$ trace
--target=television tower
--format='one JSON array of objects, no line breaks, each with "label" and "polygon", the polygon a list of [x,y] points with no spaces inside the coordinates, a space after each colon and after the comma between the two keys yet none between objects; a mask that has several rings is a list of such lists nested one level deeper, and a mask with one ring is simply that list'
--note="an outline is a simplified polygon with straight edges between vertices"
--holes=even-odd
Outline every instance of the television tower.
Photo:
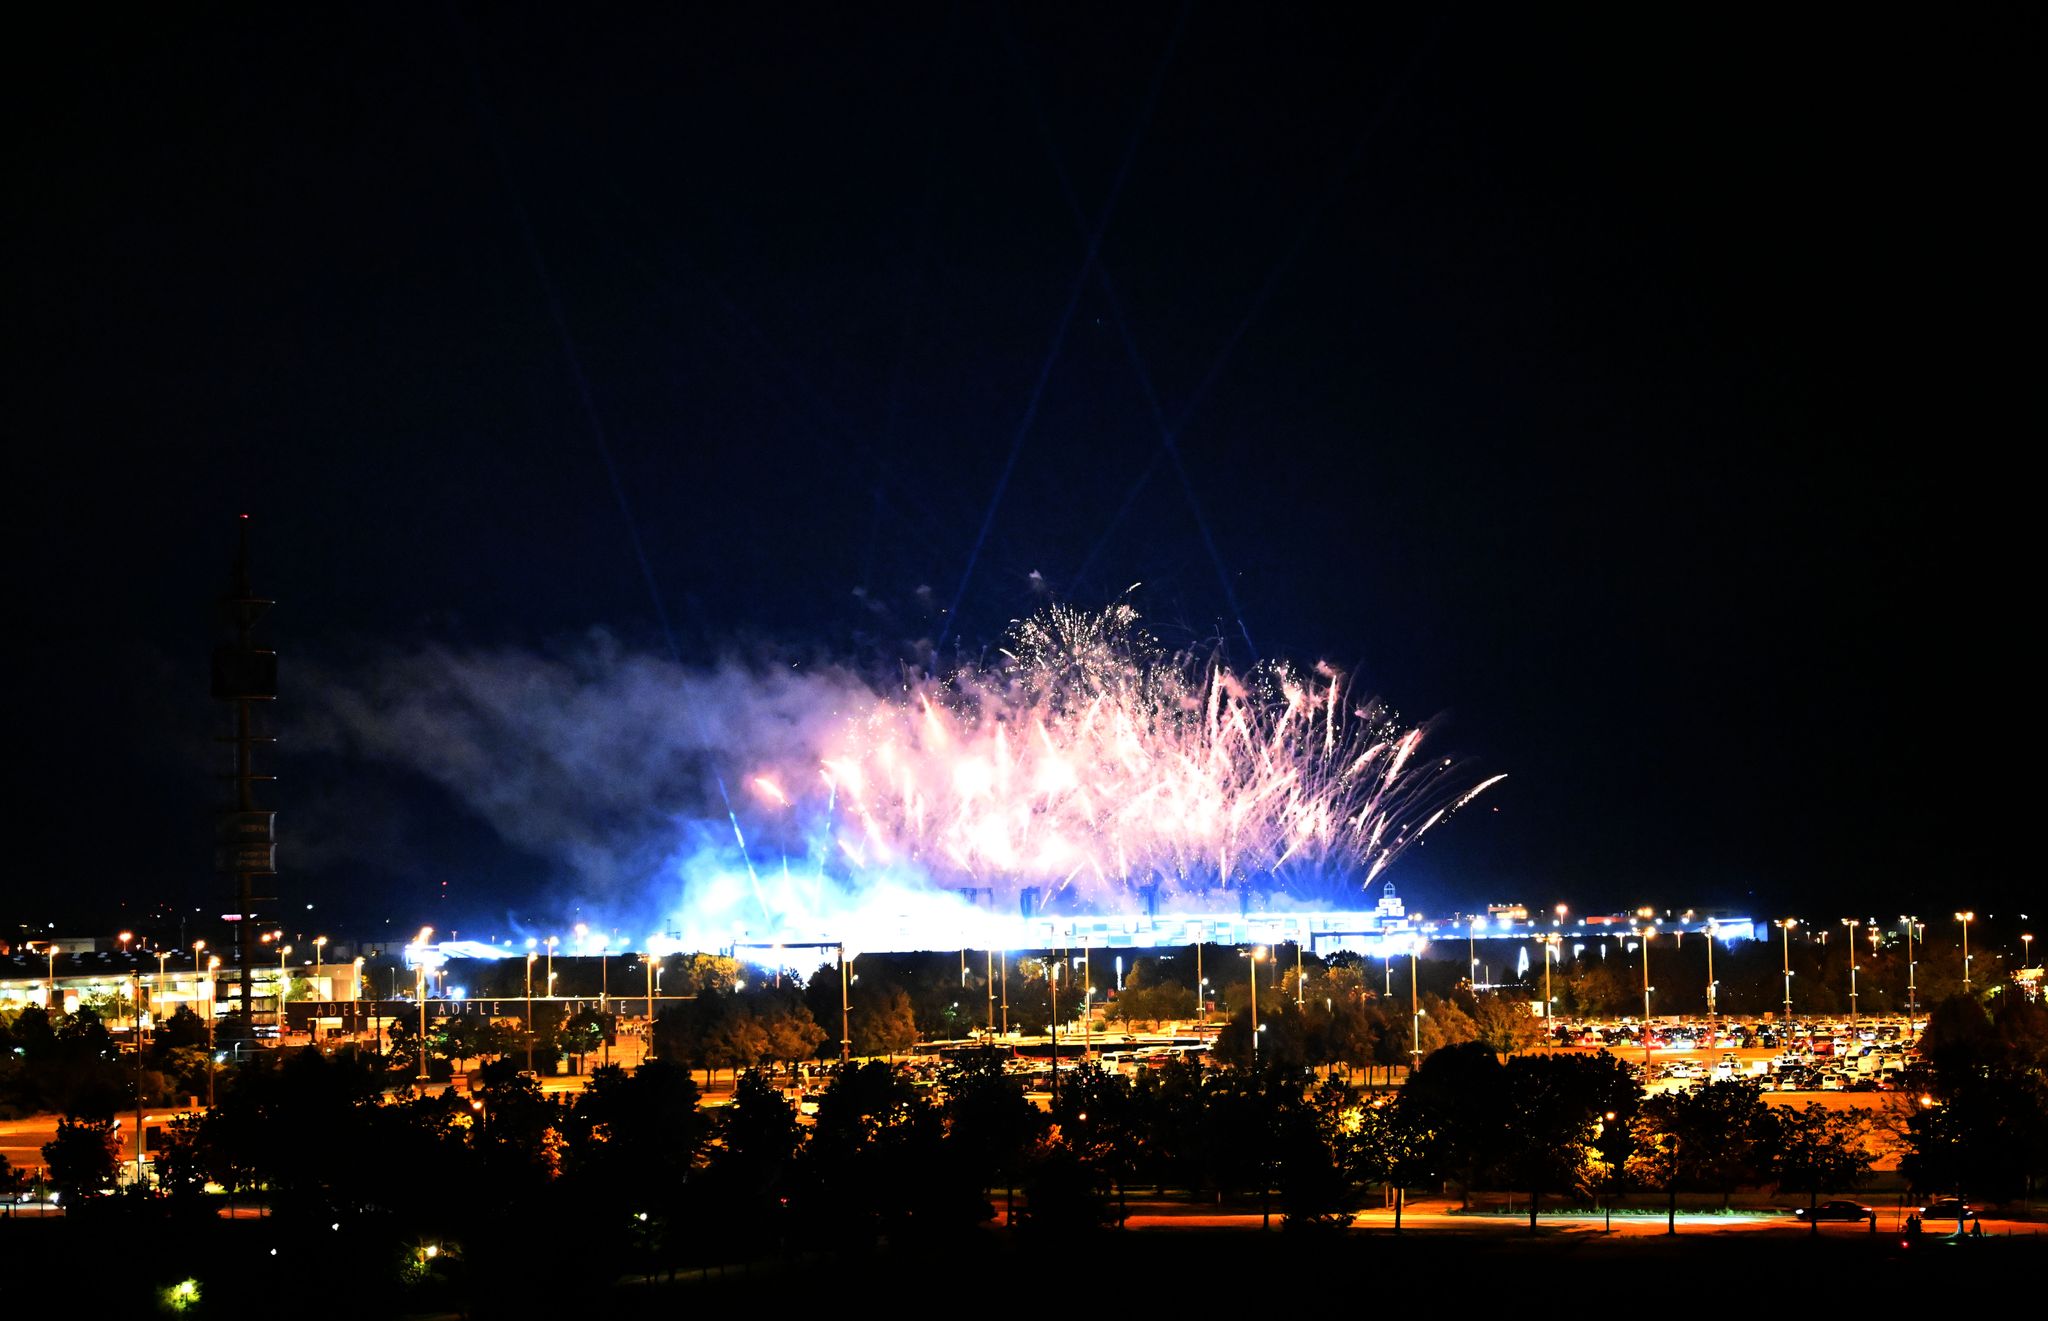
[{"label": "television tower", "polygon": [[240,518],[240,537],[229,590],[219,603],[222,638],[212,656],[212,697],[233,705],[233,736],[217,740],[233,746],[233,803],[219,816],[217,866],[235,879],[235,943],[238,954],[238,999],[246,1032],[257,1026],[255,979],[257,968],[257,906],[275,901],[273,877],[276,873],[275,812],[256,806],[254,784],[276,778],[254,772],[255,745],[276,741],[257,732],[256,704],[274,701],[277,694],[276,652],[255,646],[254,628],[274,602],[254,595],[249,579],[249,516]]}]

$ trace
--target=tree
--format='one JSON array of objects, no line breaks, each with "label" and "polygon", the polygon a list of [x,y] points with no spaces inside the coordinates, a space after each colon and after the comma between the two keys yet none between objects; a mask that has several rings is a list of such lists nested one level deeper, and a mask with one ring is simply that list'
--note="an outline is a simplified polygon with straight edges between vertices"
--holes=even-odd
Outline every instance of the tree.
[{"label": "tree", "polygon": [[431,1051],[458,1066],[477,1056],[503,1054],[512,1044],[505,1031],[489,1019],[477,1014],[456,1014],[440,1020],[431,1043]]},{"label": "tree", "polygon": [[1310,1058],[1318,1064],[1344,1066],[1348,1080],[1357,1069],[1370,1070],[1376,1062],[1381,1024],[1362,1001],[1331,999],[1326,1004],[1310,1006]]},{"label": "tree", "polygon": [[[1286,1073],[1297,1077],[1310,1060],[1311,1035],[1307,1016],[1289,999],[1280,999],[1270,1009],[1261,1005],[1256,1061],[1261,1073]],[[1213,1043],[1211,1055],[1219,1061],[1237,1068],[1249,1068],[1253,1061],[1251,1012],[1249,1007],[1231,1017]]]},{"label": "tree", "polygon": [[1406,1190],[1428,1177],[1431,1132],[1419,1125],[1416,1109],[1380,1099],[1360,1109],[1350,1147],[1360,1176],[1389,1188],[1394,1192],[1395,1233],[1401,1233]]},{"label": "tree", "polygon": [[76,1119],[68,1117],[60,1120],[52,1140],[41,1147],[51,1181],[69,1205],[97,1195],[114,1184],[119,1161],[118,1143],[112,1118],[92,1118]]},{"label": "tree", "polygon": [[890,1055],[909,1050],[918,1038],[914,1013],[909,995],[900,986],[875,984],[855,988],[851,998],[850,1027],[853,1053],[860,1056]]},{"label": "tree", "polygon": [[1197,1062],[1183,1057],[1171,1060],[1164,1068],[1142,1070],[1132,1093],[1137,1125],[1142,1138],[1138,1145],[1139,1175],[1162,1189],[1170,1185],[1197,1191],[1211,1184],[1215,1163],[1208,1143],[1209,1131],[1203,1069]]},{"label": "tree", "polygon": [[1120,1076],[1106,1072],[1098,1063],[1089,1060],[1073,1071],[1064,1082],[1052,1106],[1052,1118],[1060,1140],[1078,1159],[1082,1169],[1092,1171],[1099,1180],[1114,1187],[1121,1207],[1126,1182],[1134,1170],[1134,1157],[1139,1135],[1137,1111],[1129,1083]]},{"label": "tree", "polygon": [[1810,1210],[1822,1194],[1853,1188],[1868,1176],[1873,1159],[1865,1144],[1871,1127],[1869,1113],[1861,1110],[1831,1111],[1814,1102],[1803,1109],[1782,1109],[1775,1111],[1778,1129],[1770,1167],[1782,1190],[1808,1193]]},{"label": "tree", "polygon": [[1422,1013],[1420,1023],[1424,1057],[1442,1048],[1477,1041],[1478,1029],[1472,1017],[1454,1001],[1443,999],[1425,991],[1421,999]]},{"label": "tree", "polygon": [[1676,1234],[1675,1210],[1679,1190],[1719,1191],[1725,1209],[1736,1186],[1763,1181],[1770,1173],[1770,1149],[1779,1129],[1773,1112],[1767,1107],[1755,1082],[1729,1080],[1652,1097],[1641,1106],[1636,1127],[1636,1154],[1629,1167],[1631,1175],[1651,1186],[1664,1188],[1667,1195],[1667,1232]]},{"label": "tree", "polygon": [[1473,1015],[1477,1038],[1503,1056],[1535,1048],[1546,1040],[1543,1024],[1535,1018],[1528,1003],[1490,992],[1477,998]]},{"label": "tree", "polygon": [[1498,1168],[1510,1185],[1529,1191],[1529,1227],[1535,1233],[1543,1195],[1575,1189],[1584,1177],[1594,1133],[1603,1122],[1605,1100],[1604,1069],[1595,1060],[1573,1055],[1533,1054],[1509,1058],[1502,1075],[1506,1131]]},{"label": "tree", "polygon": [[27,1177],[13,1167],[4,1153],[0,1153],[0,1200],[11,1206],[20,1192],[27,1187]]},{"label": "tree", "polygon": [[1327,1080],[1303,1095],[1287,1088],[1278,1092],[1274,1144],[1284,1229],[1296,1232],[1348,1229],[1357,1208],[1355,1176],[1359,1161],[1355,1150],[1357,1126],[1353,1118],[1357,1100],[1348,1087],[1334,1080]]},{"label": "tree", "polygon": [[990,1048],[961,1053],[946,1060],[940,1077],[946,1098],[947,1144],[954,1157],[982,1189],[992,1188],[999,1180],[1010,1191],[1029,1154],[1046,1135],[1051,1119],[1025,1096],[1020,1080],[1004,1072],[1007,1051]]},{"label": "tree", "polygon": [[1917,1108],[1907,1121],[1907,1150],[1900,1167],[1913,1186],[1924,1193],[1964,1193],[1990,1202],[2012,1201],[2029,1193],[2038,1179],[2048,1178],[2048,1083],[2038,1071],[2001,1066],[1963,1080],[1943,1102]]},{"label": "tree", "polygon": [[1957,993],[1937,1003],[1929,1014],[1918,1048],[1934,1075],[1933,1087],[1945,1095],[1993,1063],[1999,1052],[1992,1019],[1978,1000]]},{"label": "tree", "polygon": [[586,1007],[575,1012],[558,1030],[557,1038],[563,1051],[576,1057],[580,1071],[585,1056],[599,1049],[603,1042],[607,1024],[605,1016],[594,1009]]},{"label": "tree", "polygon": [[1472,1189],[1497,1160],[1507,1123],[1502,1065],[1496,1053],[1482,1043],[1471,1042],[1442,1049],[1426,1057],[1402,1089],[1400,1101],[1414,1130],[1427,1135],[1428,1154],[1433,1167],[1459,1184],[1467,1207]]}]

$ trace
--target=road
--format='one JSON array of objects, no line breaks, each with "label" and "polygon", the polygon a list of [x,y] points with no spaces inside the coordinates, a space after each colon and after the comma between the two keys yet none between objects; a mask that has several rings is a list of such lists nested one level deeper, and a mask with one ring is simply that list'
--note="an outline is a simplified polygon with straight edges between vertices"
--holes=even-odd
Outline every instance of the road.
[{"label": "road", "polygon": [[[1402,1232],[1513,1235],[1528,1234],[1527,1214],[1461,1212],[1451,1200],[1411,1200],[1401,1217]],[[1133,1230],[1221,1229],[1259,1230],[1266,1221],[1261,1212],[1133,1199],[1125,1222]],[[1677,1222],[1680,1235],[1736,1235],[1787,1238],[1809,1236],[1813,1230],[1786,1210],[1756,1210],[1723,1214],[1679,1213]],[[1667,1233],[1666,1216],[1637,1213],[1611,1217],[1598,1213],[1543,1213],[1538,1233],[1595,1236],[1661,1236]],[[2031,1220],[1985,1217],[1981,1222],[1986,1236],[2048,1236],[2048,1224]],[[1371,1208],[1356,1215],[1354,1230],[1392,1233],[1396,1221],[1392,1209]],[[1821,1224],[1819,1233],[1831,1237],[1873,1234],[1868,1222]],[[1879,1207],[1877,1234],[1896,1233],[1893,1213]],[[1930,1226],[1925,1232],[1929,1238],[1945,1237],[1943,1226]],[[1270,1221],[1277,1229],[1281,1217],[1276,1204]]]}]

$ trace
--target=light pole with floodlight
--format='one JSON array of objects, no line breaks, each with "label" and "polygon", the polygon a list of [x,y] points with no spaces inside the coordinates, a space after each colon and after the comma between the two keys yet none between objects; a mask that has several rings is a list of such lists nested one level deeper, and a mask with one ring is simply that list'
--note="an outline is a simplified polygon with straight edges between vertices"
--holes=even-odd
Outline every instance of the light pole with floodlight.
[{"label": "light pole with floodlight", "polygon": [[525,991],[526,1007],[525,1026],[527,1072],[534,1073],[534,1039],[532,983],[534,966],[538,956],[534,950],[528,950],[525,962]]},{"label": "light pole with floodlight", "polygon": [[1257,1007],[1257,964],[1266,952],[1264,947],[1255,947],[1247,953],[1250,960],[1250,995],[1251,1057],[1254,1074],[1257,1069],[1260,1026]]},{"label": "light pole with floodlight", "polygon": [[1968,912],[1956,912],[1955,917],[1962,925],[1963,985],[1964,994],[1969,995],[1971,979],[1971,958],[1968,947],[1968,936],[1969,924],[1975,919],[1974,911]]},{"label": "light pole with floodlight", "polygon": [[1422,1015],[1419,1004],[1418,978],[1417,967],[1420,951],[1425,944],[1419,937],[1411,941],[1410,957],[1411,969],[1411,1013],[1413,1042],[1410,1078],[1421,1063],[1422,1052],[1420,1042],[1420,1019]]},{"label": "light pole with floodlight", "polygon": [[1718,1041],[1717,996],[1717,982],[1714,975],[1713,964],[1714,941],[1717,933],[1717,921],[1709,917],[1706,930],[1707,970],[1706,995],[1710,1037]]},{"label": "light pole with floodlight", "polygon": [[432,927],[423,927],[416,940],[419,956],[416,962],[416,998],[418,1009],[419,1037],[419,1059],[417,1080],[423,1084],[429,1080],[427,1044],[427,1012],[425,946],[432,933]]},{"label": "light pole with floodlight", "polygon": [[1795,917],[1773,921],[1783,934],[1783,955],[1784,1003],[1786,1026],[1789,1033],[1792,1021],[1792,972],[1789,962],[1789,937],[1791,929],[1799,923]]},{"label": "light pole with floodlight", "polygon": [[1650,983],[1648,957],[1652,928],[1646,927],[1639,931],[1643,960],[1643,977],[1644,1011],[1642,1034],[1645,1070],[1645,1086],[1650,1080],[1650,1070],[1652,1054],[1651,1035],[1651,1000],[1653,988]]},{"label": "light pole with floodlight", "polygon": [[1561,940],[1561,934],[1553,931],[1542,938],[1545,954],[1545,1015],[1547,1027],[1554,1016],[1554,1000],[1551,987],[1551,971]]},{"label": "light pole with floodlight", "polygon": [[1861,925],[1860,920],[1852,918],[1841,919],[1842,925],[1850,929],[1850,939],[1846,942],[1850,959],[1851,987],[1850,997],[1851,1007],[1851,1024],[1853,1029],[1858,1020],[1858,997],[1857,984],[1858,970],[1856,944],[1857,928]]}]

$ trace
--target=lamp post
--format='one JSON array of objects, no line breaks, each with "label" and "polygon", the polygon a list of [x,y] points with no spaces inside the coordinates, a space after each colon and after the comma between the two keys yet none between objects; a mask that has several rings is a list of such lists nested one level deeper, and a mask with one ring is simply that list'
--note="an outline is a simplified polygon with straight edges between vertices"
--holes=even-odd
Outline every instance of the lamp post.
[{"label": "lamp post", "polygon": [[2023,967],[2031,967],[2031,942],[2034,937],[2030,934],[2023,933],[2021,937],[2023,944]]},{"label": "lamp post", "polygon": [[1644,1016],[1642,1033],[1645,1069],[1645,1084],[1649,1083],[1649,1073],[1652,1055],[1651,1036],[1651,1000],[1653,988],[1650,983],[1648,956],[1653,929],[1645,926],[1639,933],[1643,957]]},{"label": "lamp post", "polygon": [[1970,923],[1976,915],[1972,912],[1957,912],[1955,916],[1957,921],[1962,924],[1963,982],[1963,988],[1965,995],[1970,993],[1971,958],[1968,947],[1968,932]]},{"label": "lamp post", "polygon": [[1545,1016],[1547,1028],[1553,1016],[1554,1002],[1551,986],[1551,970],[1561,938],[1560,933],[1552,932],[1543,938],[1545,966]]},{"label": "lamp post", "polygon": [[423,927],[416,941],[420,956],[416,963],[416,997],[419,1027],[419,1059],[417,1080],[422,1083],[429,1081],[427,1045],[427,1015],[425,946],[432,933],[432,927]]},{"label": "lamp post", "polygon": [[285,1006],[288,989],[288,974],[286,966],[286,958],[292,951],[292,946],[285,944],[279,944],[279,978],[277,996],[277,1010],[279,1038],[282,1042],[285,1023]]},{"label": "lamp post", "polygon": [[654,956],[650,941],[649,948],[643,956],[647,985],[646,1040],[648,1057],[652,1056],[654,1044]]},{"label": "lamp post", "polygon": [[152,1045],[156,1036],[161,1015],[161,1005],[157,1002],[161,1000],[167,980],[167,967],[168,951],[159,949],[159,977],[151,994],[151,1012],[152,1016],[151,1035]]},{"label": "lamp post", "polygon": [[1713,954],[1717,923],[1715,919],[1709,918],[1707,924],[1707,978],[1706,995],[1710,1037],[1718,1041],[1717,1000],[1717,984],[1713,969]]},{"label": "lamp post", "polygon": [[546,939],[547,955],[547,979],[546,993],[551,998],[554,993],[555,974],[552,963],[555,948],[560,938],[551,935]]},{"label": "lamp post", "polygon": [[1797,925],[1797,918],[1787,918],[1773,921],[1783,934],[1783,952],[1784,1004],[1786,1025],[1789,1032],[1792,1019],[1792,971],[1789,964],[1789,935],[1792,928]]},{"label": "lamp post", "polygon": [[524,1024],[526,1041],[526,1066],[529,1073],[534,1072],[534,1037],[532,992],[533,970],[538,956],[535,951],[529,950],[525,962],[525,992],[526,1008]]},{"label": "lamp post", "polygon": [[54,973],[54,960],[59,947],[52,943],[46,947],[47,963],[46,1012],[54,1013],[59,1011]]},{"label": "lamp post", "polygon": [[365,959],[358,955],[351,963],[351,1003],[350,1026],[351,1037],[360,1035],[359,1002]]},{"label": "lamp post", "polygon": [[[315,955],[315,972],[314,983],[317,995],[319,985],[324,976],[323,959],[324,947],[328,942],[328,938],[324,936],[317,936],[314,941]],[[320,994],[319,998],[324,1002],[330,998],[324,994]]]},{"label": "lamp post", "polygon": [[1420,1019],[1422,1015],[1419,1004],[1417,964],[1424,942],[1417,938],[1411,942],[1411,1014],[1413,1039],[1410,1078],[1419,1066],[1422,1055],[1420,1040]]},{"label": "lamp post", "polygon": [[1861,924],[1858,919],[1844,918],[1841,924],[1850,929],[1850,940],[1846,942],[1850,959],[1851,987],[1850,995],[1851,1007],[1851,1023],[1853,1028],[1858,1020],[1858,1005],[1857,978],[1858,972],[1856,942],[1857,929]]},{"label": "lamp post", "polygon": [[990,1037],[994,1037],[996,1026],[996,991],[993,947],[985,951],[985,985],[988,1001],[987,1031]]},{"label": "lamp post", "polygon": [[603,1064],[609,1066],[609,1050],[613,1033],[610,1029],[608,1003],[608,968],[607,937],[599,936],[596,940],[601,969],[601,981],[600,1014],[607,1019],[603,1041]]},{"label": "lamp post", "polygon": [[1197,1023],[1206,1023],[1206,988],[1207,982],[1202,970],[1203,948],[1202,950],[1203,934],[1198,924],[1195,948],[1195,959],[1197,967]]},{"label": "lamp post", "polygon": [[[848,962],[844,943],[840,942],[837,947],[839,969],[842,992],[842,1017],[841,1058],[842,1070],[850,1061],[850,1003],[847,967]],[[1007,1009],[1005,996],[1005,1015]]]},{"label": "lamp post", "polygon": [[1250,974],[1251,997],[1250,1001],[1251,1053],[1252,1065],[1255,1073],[1257,1068],[1260,1024],[1257,1007],[1257,963],[1265,953],[1264,947],[1255,947],[1247,953],[1250,960]]},{"label": "lamp post", "polygon": [[215,1102],[215,1023],[217,1004],[217,970],[220,965],[219,956],[209,956],[207,967],[207,1013],[208,1109],[212,1108]]},{"label": "lamp post", "polygon": [[1478,987],[1478,966],[1476,956],[1476,940],[1477,918],[1468,920],[1468,986],[1476,994]]},{"label": "lamp post", "polygon": [[[1298,938],[1296,942],[1297,964],[1297,992],[1296,1001],[1298,1011],[1303,1007],[1305,998],[1305,977],[1303,967],[1303,939]],[[1304,919],[1303,928],[1304,938],[1308,927]]]},{"label": "lamp post", "polygon": [[[1057,1003],[1058,967],[1049,954],[1046,965],[1050,1009],[1049,1028],[1051,1055],[1050,1095],[1053,1107],[1057,1108],[1058,1086],[1058,1067],[1059,1061],[1057,1032],[1059,1019]],[[1064,951],[1059,962],[1064,962]]]},{"label": "lamp post", "polygon": [[1092,972],[1090,958],[1090,948],[1084,938],[1083,945],[1084,994],[1083,1028],[1084,1046],[1082,1057],[1084,1063],[1088,1060],[1092,1049]]},{"label": "lamp post", "polygon": [[1908,1034],[1910,1038],[1917,1016],[1917,961],[1914,954],[1913,944],[1917,934],[1924,939],[1924,927],[1914,915],[1899,915],[1906,934],[1909,979],[1908,990],[1909,997]]}]

